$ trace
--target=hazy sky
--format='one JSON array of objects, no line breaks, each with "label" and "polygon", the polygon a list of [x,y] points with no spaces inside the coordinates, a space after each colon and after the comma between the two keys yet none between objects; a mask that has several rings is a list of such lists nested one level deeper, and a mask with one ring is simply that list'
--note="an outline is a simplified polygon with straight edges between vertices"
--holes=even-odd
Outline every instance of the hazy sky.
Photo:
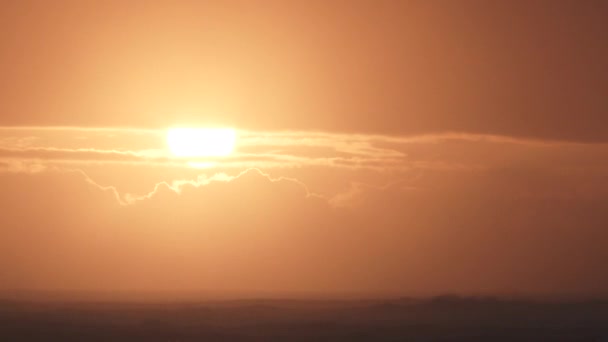
[{"label": "hazy sky", "polygon": [[[268,294],[285,294],[306,292],[420,294],[445,292],[606,294],[608,290],[608,62],[608,1],[111,1],[38,1],[0,1],[0,290],[149,291]],[[236,152],[226,157],[174,158],[167,150],[166,129],[172,127],[231,127],[237,130]]]}]

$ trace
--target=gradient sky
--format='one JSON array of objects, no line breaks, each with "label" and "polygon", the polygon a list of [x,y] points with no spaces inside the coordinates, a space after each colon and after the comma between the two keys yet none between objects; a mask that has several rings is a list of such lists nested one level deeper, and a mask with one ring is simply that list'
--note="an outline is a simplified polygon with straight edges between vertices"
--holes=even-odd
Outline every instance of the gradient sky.
[{"label": "gradient sky", "polygon": [[[478,293],[608,294],[608,77],[608,2],[604,1],[135,1],[0,1],[0,290],[123,291],[255,294],[338,293],[430,294],[443,292]],[[166,150],[166,129],[172,127],[234,127],[238,137],[235,153],[227,157],[175,159]]]}]

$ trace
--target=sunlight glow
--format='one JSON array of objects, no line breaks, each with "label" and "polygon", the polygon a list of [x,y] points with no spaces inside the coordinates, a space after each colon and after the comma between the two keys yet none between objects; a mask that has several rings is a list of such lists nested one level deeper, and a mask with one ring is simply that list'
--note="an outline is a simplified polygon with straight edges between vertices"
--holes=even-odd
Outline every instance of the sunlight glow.
[{"label": "sunlight glow", "polygon": [[167,133],[167,144],[172,155],[181,158],[208,157],[218,157],[230,155],[234,149],[236,141],[236,133],[234,129],[224,128],[170,128]]},{"label": "sunlight glow", "polygon": [[187,165],[192,168],[199,169],[206,169],[215,167],[218,164],[215,162],[188,162]]}]

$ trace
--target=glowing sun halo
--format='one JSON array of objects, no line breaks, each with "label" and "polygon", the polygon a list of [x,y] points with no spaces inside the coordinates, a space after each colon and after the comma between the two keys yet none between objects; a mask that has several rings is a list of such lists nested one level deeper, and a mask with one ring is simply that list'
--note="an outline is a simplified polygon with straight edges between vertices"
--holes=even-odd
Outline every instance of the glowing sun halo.
[{"label": "glowing sun halo", "polygon": [[218,157],[230,155],[234,150],[236,139],[236,134],[235,130],[226,128],[172,128],[168,130],[166,139],[169,150],[173,156],[183,158],[208,157]]}]

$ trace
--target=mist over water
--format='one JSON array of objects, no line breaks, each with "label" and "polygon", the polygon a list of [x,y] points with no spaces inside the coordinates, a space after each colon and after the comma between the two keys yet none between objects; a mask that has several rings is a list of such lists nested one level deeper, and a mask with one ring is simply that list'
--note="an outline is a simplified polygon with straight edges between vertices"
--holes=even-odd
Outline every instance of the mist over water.
[{"label": "mist over water", "polygon": [[601,341],[608,336],[608,300],[508,298],[490,297],[463,297],[452,295],[445,295],[427,298],[370,299],[363,300],[327,299],[256,299],[189,301],[185,300],[163,301],[109,301],[15,300],[0,300],[0,339],[8,341],[248,341],[509,341]]}]

